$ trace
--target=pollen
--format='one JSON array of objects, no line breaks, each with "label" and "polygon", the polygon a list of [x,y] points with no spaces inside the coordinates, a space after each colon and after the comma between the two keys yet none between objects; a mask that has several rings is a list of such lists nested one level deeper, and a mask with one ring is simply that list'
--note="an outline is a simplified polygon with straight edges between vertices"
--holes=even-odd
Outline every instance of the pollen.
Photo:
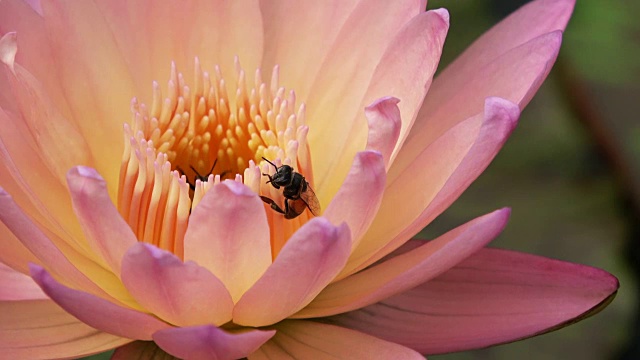
[{"label": "pollen", "polygon": [[[256,70],[251,82],[236,57],[234,82],[224,78],[220,67],[214,65],[212,73],[206,72],[195,58],[193,83],[189,86],[173,62],[165,95],[156,81],[152,86],[152,97],[148,106],[134,98],[131,102],[132,120],[123,126],[125,146],[121,165],[118,198],[118,208],[140,241],[148,242],[183,257],[183,241],[190,214],[210,188],[225,180],[242,182],[258,194],[267,196],[281,205],[284,201],[282,193],[268,184],[262,174],[274,174],[274,169],[261,158],[269,159],[279,166],[283,164],[293,166],[313,187],[313,177],[307,136],[309,129],[305,122],[305,104],[296,105],[296,93],[279,85],[279,67],[273,67],[269,84],[264,81],[262,70]],[[293,220],[287,220],[264,205],[270,225],[272,248],[274,257],[290,236],[312,216],[306,212]]]}]

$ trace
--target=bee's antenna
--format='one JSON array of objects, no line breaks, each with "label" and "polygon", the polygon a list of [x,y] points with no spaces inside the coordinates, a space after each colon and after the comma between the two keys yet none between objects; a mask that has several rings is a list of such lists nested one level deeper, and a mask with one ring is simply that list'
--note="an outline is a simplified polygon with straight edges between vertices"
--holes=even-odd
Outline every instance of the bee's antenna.
[{"label": "bee's antenna", "polygon": [[[278,168],[275,164],[264,157],[261,158],[266,161],[267,161],[267,162],[275,167],[275,168],[277,172]],[[262,174],[265,175],[267,174]]]}]

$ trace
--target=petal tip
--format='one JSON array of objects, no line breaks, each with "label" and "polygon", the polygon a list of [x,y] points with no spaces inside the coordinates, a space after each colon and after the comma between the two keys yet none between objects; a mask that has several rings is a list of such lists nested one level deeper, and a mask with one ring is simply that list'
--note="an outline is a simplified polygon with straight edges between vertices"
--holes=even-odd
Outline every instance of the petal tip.
[{"label": "petal tip", "polygon": [[1,61],[10,68],[13,73],[14,71],[14,66],[15,58],[17,51],[17,32],[8,32],[0,38],[0,61]]},{"label": "petal tip", "polygon": [[80,177],[92,180],[105,181],[102,177],[98,172],[98,171],[93,168],[85,166],[75,166],[68,171],[67,176],[68,178],[75,177]]},{"label": "petal tip", "polygon": [[438,8],[440,9],[435,9],[431,10],[431,11],[439,16],[446,25],[448,27],[449,27],[450,21],[450,15],[447,9],[443,8]]}]

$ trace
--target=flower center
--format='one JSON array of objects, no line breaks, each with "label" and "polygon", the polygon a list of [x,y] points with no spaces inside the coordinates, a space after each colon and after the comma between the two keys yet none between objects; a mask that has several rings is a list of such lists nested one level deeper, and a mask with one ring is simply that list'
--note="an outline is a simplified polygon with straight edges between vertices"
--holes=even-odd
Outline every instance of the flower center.
[{"label": "flower center", "polygon": [[[290,165],[313,186],[311,162],[307,141],[308,128],[305,124],[305,104],[296,107],[295,93],[278,85],[279,70],[277,65],[273,70],[269,86],[265,83],[260,69],[256,70],[253,84],[248,86],[246,74],[236,58],[236,86],[231,86],[224,78],[219,67],[215,66],[213,74],[203,71],[196,57],[193,86],[189,88],[183,76],[172,62],[167,94],[163,96],[159,84],[154,82],[152,100],[149,107],[134,98],[131,103],[132,122],[124,125],[125,148],[121,166],[118,199],[118,208],[140,241],[148,242],[182,257],[183,240],[191,211],[213,185],[225,179],[232,179],[245,184],[258,194],[267,196],[282,207],[285,200],[281,192],[267,183],[261,173],[274,174],[275,168],[261,158],[266,158],[278,165]],[[265,204],[271,231],[271,240],[274,257],[290,236],[313,215],[306,211],[296,218],[288,220]]]}]

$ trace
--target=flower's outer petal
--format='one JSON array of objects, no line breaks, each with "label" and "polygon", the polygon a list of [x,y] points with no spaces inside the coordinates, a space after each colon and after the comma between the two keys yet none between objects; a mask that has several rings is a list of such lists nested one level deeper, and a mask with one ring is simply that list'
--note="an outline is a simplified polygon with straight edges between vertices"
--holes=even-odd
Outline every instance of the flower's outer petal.
[{"label": "flower's outer petal", "polygon": [[346,223],[351,231],[352,247],[356,247],[362,236],[370,226],[380,206],[385,186],[386,174],[382,155],[376,151],[368,150],[356,154],[351,170],[341,187],[325,211],[323,215],[334,224]]},{"label": "flower's outer petal", "polygon": [[51,300],[39,300],[12,301],[0,301],[0,355],[6,359],[47,359],[76,358],[106,351],[130,342],[131,340],[102,332],[83,323],[65,311]]},{"label": "flower's outer petal", "polygon": [[0,301],[15,301],[41,299],[48,299],[48,297],[43,293],[41,288],[27,275],[12,269],[6,265],[0,262]]},{"label": "flower's outer petal", "polygon": [[17,32],[8,32],[0,37],[0,62],[4,63],[13,73],[15,70],[14,64],[17,51]]},{"label": "flower's outer petal", "polygon": [[111,357],[110,360],[129,360],[133,359],[138,360],[179,360],[179,359],[167,353],[159,347],[152,341],[135,341],[118,348],[116,350]]},{"label": "flower's outer petal", "polygon": [[387,177],[387,185],[379,211],[371,226],[358,247],[353,254],[341,276],[357,271],[374,262],[401,245],[423,228],[455,200],[484,170],[495,156],[513,130],[519,116],[519,111],[516,105],[499,98],[486,98],[484,112],[466,120],[448,131],[440,138],[411,160],[399,156],[391,167]]},{"label": "flower's outer petal", "polygon": [[[263,36],[262,17],[257,0],[246,0],[226,1],[222,0],[168,1],[157,2],[117,0],[97,0],[96,4],[113,37],[113,41],[120,50],[120,54],[127,65],[136,88],[136,96],[147,104],[151,99],[152,81],[157,80],[162,84],[165,79],[157,77],[163,75],[168,76],[171,62],[175,62],[179,71],[183,71],[189,83],[193,72],[194,58],[198,57],[205,71],[213,72],[214,65],[219,65],[228,83],[234,83],[236,74],[233,57],[237,56],[248,74],[252,74],[260,65],[263,51]],[[81,19],[85,24],[89,21]]]},{"label": "flower's outer petal", "polygon": [[617,279],[604,271],[590,267],[504,250],[487,248],[480,251],[439,277],[408,291],[362,309],[330,318],[331,322],[368,333],[377,337],[405,345],[423,353],[430,354],[461,351],[509,342],[555,330],[595,314],[607,305],[613,298],[618,287]]},{"label": "flower's outer petal", "polygon": [[[313,148],[322,147],[323,153],[313,154],[314,173],[327,177],[315,177],[315,182],[320,198],[330,197],[336,193],[349,167],[351,158],[365,147],[367,136],[365,124],[362,120],[362,108],[385,96],[394,96],[401,100],[399,106],[402,123],[399,145],[416,117],[419,108],[430,85],[439,60],[442,47],[448,28],[448,15],[445,10],[436,10],[416,15],[394,34],[386,34],[379,39],[371,34],[350,36],[359,36],[358,46],[368,46],[361,43],[363,38],[371,38],[382,43],[384,39],[388,39],[373,68],[368,69],[364,88],[360,89],[358,74],[366,69],[358,68],[347,74],[339,74],[341,78],[355,83],[348,82],[344,90],[347,94],[341,94],[328,84],[336,79],[321,73],[325,82],[315,86],[322,94],[313,93],[308,106],[310,127],[315,130],[310,135],[309,142]],[[321,119],[320,132],[312,123],[312,119]],[[334,59],[351,59],[351,48],[348,53]],[[340,153],[344,156],[332,157],[322,154]],[[339,68],[343,61],[335,61]],[[332,138],[331,142],[327,144],[326,138]],[[370,3],[362,2],[369,7]]]},{"label": "flower's outer petal", "polygon": [[169,328],[169,325],[148,314],[125,308],[85,292],[71,289],[62,285],[52,278],[46,270],[36,265],[30,265],[32,277],[50,298],[65,310],[84,323],[96,329],[115,335],[131,339],[150,340],[153,333],[162,329]]},{"label": "flower's outer petal", "polygon": [[[0,187],[0,220],[22,243],[52,273],[72,286],[92,293],[105,298],[112,298],[86,275],[76,267],[77,263],[90,274],[97,275],[96,280],[104,280],[99,284],[108,290],[111,284],[119,280],[109,272],[103,269],[101,274],[99,270],[100,266],[89,261],[75,251],[72,247],[66,246],[63,251],[53,243],[31,219],[25,215],[9,195]],[[58,246],[66,245],[62,241],[58,241]],[[73,259],[74,263],[69,260]]]},{"label": "flower's outer petal", "polygon": [[347,225],[334,226],[326,219],[320,217],[312,219],[300,228],[287,242],[272,264],[263,275],[241,298],[234,309],[233,320],[236,324],[255,327],[270,325],[282,320],[306,306],[334,278],[344,265],[351,251],[350,231]]},{"label": "flower's outer petal", "polygon": [[[313,82],[332,45],[336,42],[339,32],[350,16],[367,16],[362,7],[356,8],[360,0],[300,1],[294,0],[280,1],[260,0],[260,9],[263,16],[265,41],[263,63],[263,70],[270,71],[276,64],[282,70],[280,74],[280,82],[284,85],[295,90],[297,96],[302,99],[307,99]],[[360,11],[354,14],[355,9]]]},{"label": "flower's outer petal", "polygon": [[480,249],[497,236],[505,227],[510,213],[510,209],[501,209],[473,220],[457,228],[418,248],[378,264],[330,285],[305,308],[293,316],[293,318],[304,318],[326,316],[353,310],[369,305],[412,288],[445,272]]},{"label": "flower's outer petal", "polygon": [[144,243],[138,243],[125,254],[122,265],[122,280],[133,296],[144,308],[170,323],[180,326],[184,326],[208,324],[221,325],[231,320],[233,304],[230,294],[219,279],[218,279],[206,269],[190,261],[185,263],[171,253]]},{"label": "flower's outer petal", "polygon": [[93,250],[102,256],[115,274],[120,275],[122,259],[126,251],[137,242],[135,235],[118,211],[109,196],[105,181],[96,170],[83,166],[77,166],[68,171],[67,179],[74,210],[83,229],[86,237]]},{"label": "flower's outer petal", "polygon": [[535,38],[509,51],[464,77],[463,85],[448,97],[442,98],[438,97],[439,78],[436,79],[419,113],[416,121],[401,150],[405,158],[411,158],[449,129],[464,119],[475,114],[481,110],[486,97],[494,96],[508,100],[519,105],[521,110],[534,95],[550,71],[558,54],[563,35],[559,30]]},{"label": "flower's outer petal", "polygon": [[[469,81],[474,75],[482,72],[484,67],[509,51],[540,36],[557,30],[564,31],[574,7],[575,0],[537,0],[528,3],[502,21],[484,34],[469,47],[450,65],[437,77],[425,103],[425,109],[435,105],[444,103],[466,87]],[[484,96],[504,96],[498,93],[484,94]],[[527,100],[519,103],[521,109],[525,107]],[[542,81],[534,85],[533,94]],[[515,98],[505,97],[513,102],[517,102]],[[513,81],[519,81],[514,76]],[[527,61],[525,58],[520,61]]]},{"label": "flower's outer petal", "polygon": [[384,161],[385,169],[389,168],[391,155],[397,143],[400,133],[402,122],[400,111],[398,107],[399,99],[392,97],[384,97],[375,101],[365,108],[365,113],[368,123],[368,132],[366,150],[375,150],[382,154]]},{"label": "flower's outer petal", "polygon": [[159,331],[153,334],[153,339],[163,350],[176,357],[193,360],[233,360],[245,357],[253,352],[272,337],[277,332],[274,330],[248,330],[236,332],[228,332],[211,325],[199,326],[167,329]]},{"label": "flower's outer petal", "polygon": [[184,256],[185,261],[192,260],[210,271],[225,284],[235,303],[244,292],[251,287],[271,264],[270,232],[263,203],[255,193],[243,184],[233,181],[225,181],[208,191],[191,214],[188,227],[185,235]]},{"label": "flower's outer petal", "polygon": [[360,332],[349,329],[328,324],[324,324],[308,321],[285,321],[274,326],[277,332],[273,338],[248,357],[251,360],[284,359],[316,359],[320,360],[337,359],[407,359],[424,360],[424,356],[406,347],[370,336]]}]

